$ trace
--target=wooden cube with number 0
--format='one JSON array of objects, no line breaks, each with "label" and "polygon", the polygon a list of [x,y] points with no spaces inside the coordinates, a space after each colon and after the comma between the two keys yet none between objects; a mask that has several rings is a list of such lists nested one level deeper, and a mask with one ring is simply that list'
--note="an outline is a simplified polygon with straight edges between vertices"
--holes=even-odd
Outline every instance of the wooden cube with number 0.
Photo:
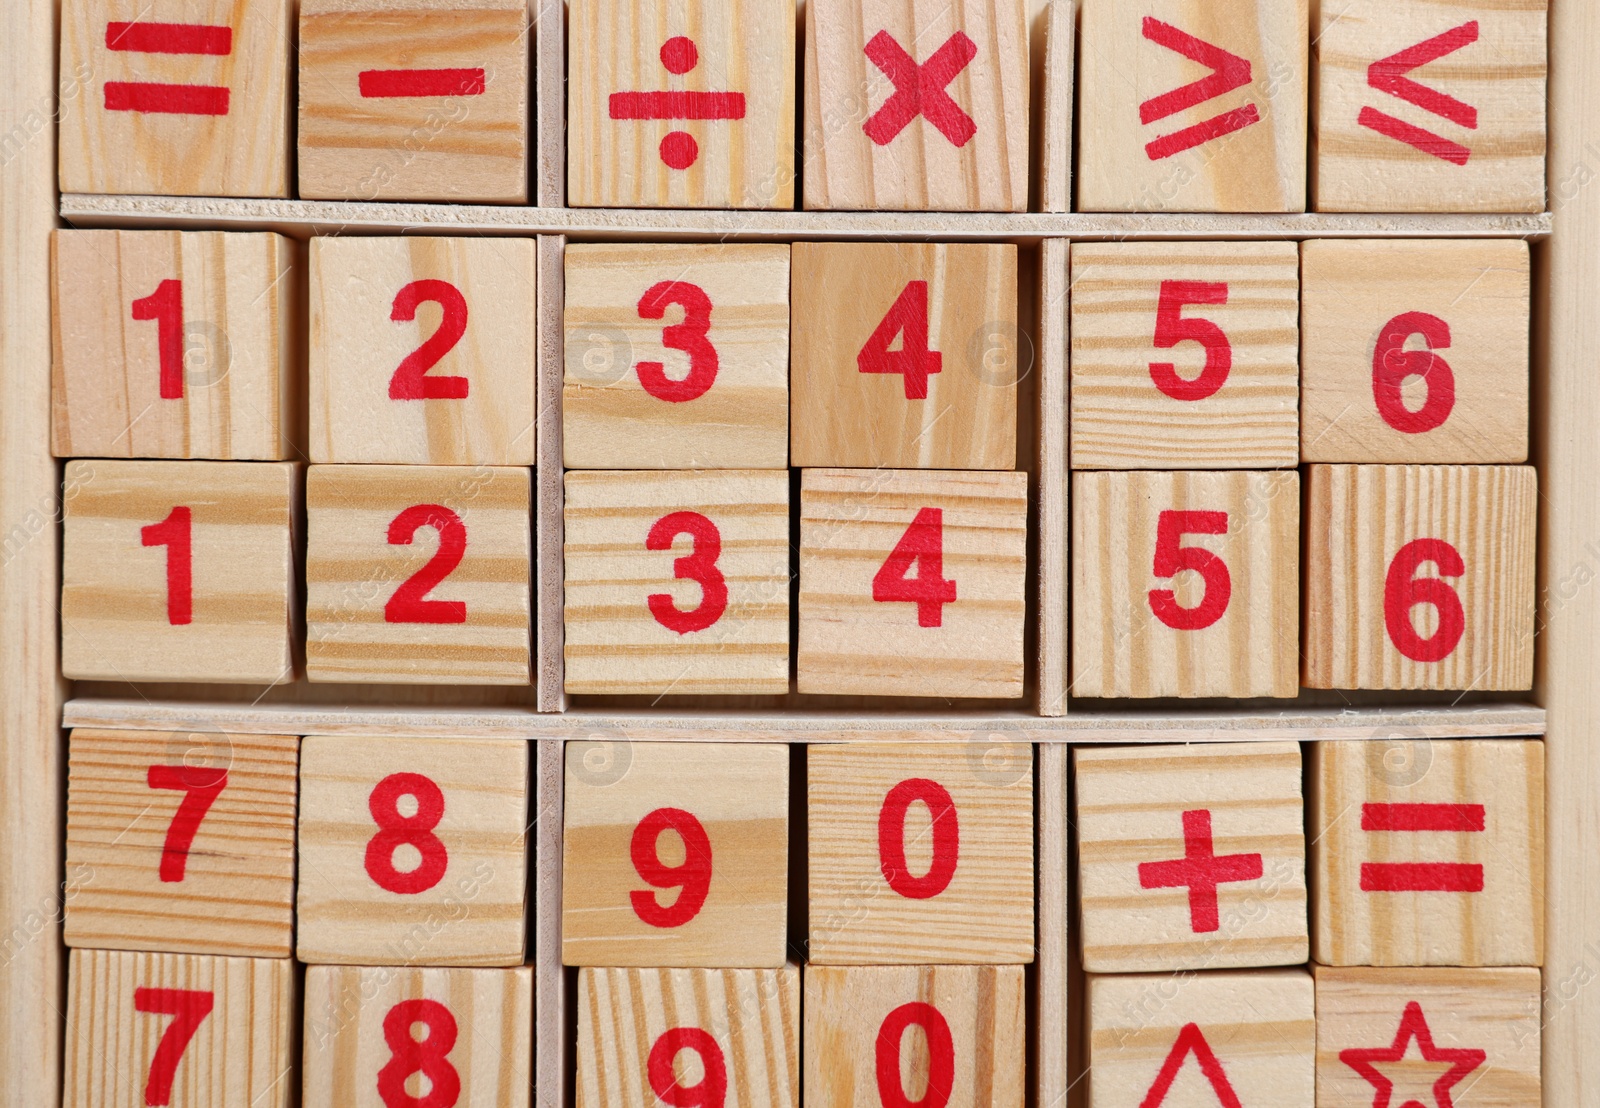
[{"label": "wooden cube with number 0", "polygon": [[1013,698],[1022,696],[1027,512],[1027,474],[880,470],[805,470],[801,479],[798,687],[800,692],[881,696],[980,697]]},{"label": "wooden cube with number 0", "polygon": [[65,469],[61,613],[62,675],[75,679],[214,682],[271,684],[291,681],[294,674],[291,632],[295,603],[294,523],[300,492],[300,467],[295,463],[77,460]]},{"label": "wooden cube with number 0", "polygon": [[299,876],[297,899],[297,957],[302,962],[364,965],[507,966],[523,962],[528,812],[528,744],[521,740],[404,738],[389,736],[311,736],[303,740],[300,771]]},{"label": "wooden cube with number 0", "polygon": [[1533,684],[1537,471],[1520,466],[1313,466],[1308,475],[1303,681],[1310,688],[1525,690]]}]

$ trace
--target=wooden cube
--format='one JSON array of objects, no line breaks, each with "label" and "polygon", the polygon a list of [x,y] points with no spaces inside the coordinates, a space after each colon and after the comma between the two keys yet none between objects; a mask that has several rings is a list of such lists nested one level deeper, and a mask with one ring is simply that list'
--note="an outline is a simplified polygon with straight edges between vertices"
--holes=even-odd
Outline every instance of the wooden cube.
[{"label": "wooden cube", "polygon": [[1454,466],[1312,466],[1308,474],[1303,682],[1309,688],[1524,690],[1531,688],[1534,662],[1537,473],[1532,467]]},{"label": "wooden cube", "polygon": [[1315,958],[1326,965],[1543,965],[1545,908],[1544,749],[1542,742],[1525,740],[1420,741],[1325,742],[1313,745],[1309,793]]},{"label": "wooden cube", "polygon": [[811,964],[856,965],[1032,963],[1034,946],[1033,787],[1031,749],[1005,765],[988,765],[970,745],[851,744],[810,746],[807,751],[808,954]]},{"label": "wooden cube", "polygon": [[790,247],[786,244],[657,245],[595,243],[570,245],[565,249],[563,448],[565,464],[572,468],[696,469],[701,468],[785,468],[788,457]]},{"label": "wooden cube", "polygon": [[[495,969],[311,966],[306,969],[302,1107],[309,1108],[418,1108],[427,1103],[448,1103],[455,1108],[530,1108],[532,1083],[531,1064],[533,973],[531,967]],[[416,1096],[418,1086],[437,1097]]]},{"label": "wooden cube", "polygon": [[1444,5],[1416,0],[1345,0],[1323,8],[1316,38],[1313,197],[1319,212],[1539,212],[1545,208],[1547,0],[1508,5],[1491,0],[1454,0]]},{"label": "wooden cube", "polygon": [[1214,1108],[1218,1105],[1313,1105],[1315,1081],[1315,1008],[1312,976],[1300,968],[1290,970],[1162,975],[1092,975],[1087,979],[1089,1108],[1122,1108],[1133,1104],[1181,1108]]},{"label": "wooden cube", "polygon": [[664,0],[572,0],[567,21],[567,203],[578,207],[792,208],[794,202],[795,10],[787,0]]},{"label": "wooden cube", "polygon": [[928,472],[912,470],[821,470],[802,473],[798,660],[798,689],[801,693],[959,698],[1022,696],[1028,475],[1020,472]]},{"label": "wooden cube", "polygon": [[805,6],[805,208],[838,210],[1027,211],[1029,184],[1029,36],[1023,0],[964,0],[949,4],[818,0]]},{"label": "wooden cube", "polygon": [[1307,91],[1309,62],[1309,0],[1215,0],[1200,6],[1188,0],[1153,0],[1139,5],[1117,0],[1082,0],[1079,60],[1078,211],[1302,212],[1306,210]]},{"label": "wooden cube", "polygon": [[851,1108],[856,1105],[946,1104],[950,1108],[1023,1108],[1025,1079],[1024,972],[1022,966],[898,966],[832,967],[808,965],[805,971],[804,1076],[807,1108]]},{"label": "wooden cube", "polygon": [[294,1100],[292,1079],[296,974],[291,960],[74,949],[69,954],[62,1108],[143,1108],[157,1104],[174,1108],[210,1108],[217,1105],[247,1105],[251,1108],[286,1108]]},{"label": "wooden cube", "polygon": [[531,600],[531,480],[529,470],[505,468],[344,465],[310,467],[307,483],[307,672],[310,680],[460,684],[529,684],[530,678]]},{"label": "wooden cube", "polygon": [[1083,697],[1297,696],[1300,481],[1297,472],[1201,472],[1077,472],[1072,482],[1073,695]]},{"label": "wooden cube", "polygon": [[1541,1104],[1541,973],[1535,968],[1467,969],[1316,968],[1317,1042],[1317,1104],[1452,1106],[1456,1108],[1519,1108]]},{"label": "wooden cube", "polygon": [[787,959],[789,815],[789,750],[782,744],[627,743],[626,762],[619,777],[616,765],[596,774],[585,759],[588,743],[567,745],[561,897],[563,962],[569,965],[632,966],[782,967]]},{"label": "wooden cube", "polygon": [[1028,367],[1020,363],[1017,311],[1017,248],[1011,244],[794,243],[793,288],[791,463],[798,467],[830,466],[1008,470],[1016,468],[1017,382]]},{"label": "wooden cube", "polygon": [[447,465],[532,465],[535,457],[534,400],[536,245],[533,239],[318,236],[310,242],[310,455],[313,462],[401,463]]},{"label": "wooden cube", "polygon": [[786,471],[728,470],[720,471],[570,471],[565,476],[565,684],[566,692],[651,695],[788,693],[789,689],[789,479]]},{"label": "wooden cube", "polygon": [[52,451],[58,456],[283,460],[296,455],[298,379],[295,348],[291,241],[277,234],[157,231],[57,230],[52,239],[53,286]]},{"label": "wooden cube", "polygon": [[77,728],[71,734],[67,799],[65,941],[70,946],[285,958],[292,953],[298,736],[203,732],[134,732]]},{"label": "wooden cube", "polygon": [[294,678],[291,633],[295,612],[295,521],[301,475],[296,462],[69,461],[65,477],[61,613],[61,666],[65,677],[91,680],[283,683]]},{"label": "wooden cube", "polygon": [[475,201],[525,203],[528,197],[531,20],[524,0],[301,0],[299,30],[298,181],[304,199]]},{"label": "wooden cube", "polygon": [[291,0],[67,0],[61,7],[59,186],[63,192],[288,198],[289,194],[290,49],[294,6]]},{"label": "wooden cube", "polygon": [[1292,242],[1226,243],[1075,243],[1072,248],[1071,315],[1071,466],[1075,469],[1233,469],[1292,467],[1298,462],[1298,383],[1299,256]]},{"label": "wooden cube", "polygon": [[630,1108],[650,1104],[722,1104],[726,1108],[799,1108],[800,974],[792,963],[780,969],[696,969],[584,968],[578,973],[576,1108]]},{"label": "wooden cube", "polygon": [[1301,459],[1308,462],[1453,463],[1522,463],[1528,459],[1530,279],[1529,245],[1521,241],[1312,240],[1302,245]]},{"label": "wooden cube", "polygon": [[1299,964],[1306,960],[1308,944],[1300,748],[1294,743],[1250,742],[1178,746],[1074,747],[1081,923],[1079,931],[1084,969],[1093,972],[1167,971]]},{"label": "wooden cube", "polygon": [[302,962],[364,965],[505,966],[523,962],[528,812],[528,744],[522,740],[401,738],[389,736],[311,736],[302,741],[296,957]]}]

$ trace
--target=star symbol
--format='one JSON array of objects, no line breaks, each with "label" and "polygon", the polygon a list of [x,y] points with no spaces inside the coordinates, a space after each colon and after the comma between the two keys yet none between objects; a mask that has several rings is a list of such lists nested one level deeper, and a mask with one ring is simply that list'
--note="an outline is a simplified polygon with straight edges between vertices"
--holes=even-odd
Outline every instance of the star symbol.
[{"label": "star symbol", "polygon": [[[1371,1108],[1391,1108],[1394,1081],[1380,1072],[1375,1063],[1397,1063],[1403,1060],[1411,1040],[1415,1038],[1423,1059],[1428,1062],[1449,1063],[1450,1067],[1433,1082],[1433,1108],[1455,1108],[1451,1089],[1486,1061],[1486,1051],[1479,1049],[1437,1049],[1420,1004],[1412,1000],[1406,1005],[1393,1043],[1387,1048],[1354,1048],[1341,1051],[1339,1057],[1376,1089]],[[1414,1099],[1409,1099],[1395,1108],[1429,1108]]]}]

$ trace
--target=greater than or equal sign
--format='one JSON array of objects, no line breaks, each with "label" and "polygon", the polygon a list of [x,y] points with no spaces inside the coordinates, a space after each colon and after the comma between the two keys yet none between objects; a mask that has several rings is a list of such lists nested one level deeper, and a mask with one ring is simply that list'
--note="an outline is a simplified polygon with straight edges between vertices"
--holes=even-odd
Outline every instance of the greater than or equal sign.
[{"label": "greater than or equal sign", "polygon": [[362,71],[358,76],[358,91],[363,98],[407,98],[484,95],[486,88],[486,71],[482,68],[441,68],[437,69],[403,69]]},{"label": "greater than or equal sign", "polygon": [[[1484,872],[1482,864],[1433,862],[1393,863],[1363,862],[1360,871],[1360,889],[1370,892],[1481,892],[1484,888]],[[1485,809],[1483,805],[1450,803],[1367,803],[1362,806],[1361,827],[1366,832],[1483,832],[1485,828]]]},{"label": "greater than or equal sign", "polygon": [[[155,54],[227,56],[232,53],[233,31],[228,26],[135,21],[131,22],[108,22],[106,29],[106,47],[109,51]],[[230,90],[224,86],[136,81],[107,81],[104,87],[105,110],[143,113],[222,116],[229,114]]]}]

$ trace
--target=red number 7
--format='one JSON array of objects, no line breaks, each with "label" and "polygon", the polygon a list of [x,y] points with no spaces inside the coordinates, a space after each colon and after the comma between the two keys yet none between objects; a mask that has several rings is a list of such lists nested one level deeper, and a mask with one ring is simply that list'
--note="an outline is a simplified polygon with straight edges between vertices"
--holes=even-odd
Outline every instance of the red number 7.
[{"label": "red number 7", "polygon": [[170,824],[165,838],[158,875],[162,882],[180,882],[184,880],[187,856],[198,828],[215,799],[226,786],[228,778],[226,769],[167,765],[153,765],[148,768],[147,781],[149,788],[179,790],[185,793]]},{"label": "red number 7", "polygon": [[173,1081],[178,1063],[200,1025],[212,1011],[214,1004],[214,991],[138,987],[134,995],[135,1011],[150,1014],[170,1015],[174,1017],[163,1033],[153,1054],[144,1095],[144,1104],[153,1108],[170,1104]]}]

